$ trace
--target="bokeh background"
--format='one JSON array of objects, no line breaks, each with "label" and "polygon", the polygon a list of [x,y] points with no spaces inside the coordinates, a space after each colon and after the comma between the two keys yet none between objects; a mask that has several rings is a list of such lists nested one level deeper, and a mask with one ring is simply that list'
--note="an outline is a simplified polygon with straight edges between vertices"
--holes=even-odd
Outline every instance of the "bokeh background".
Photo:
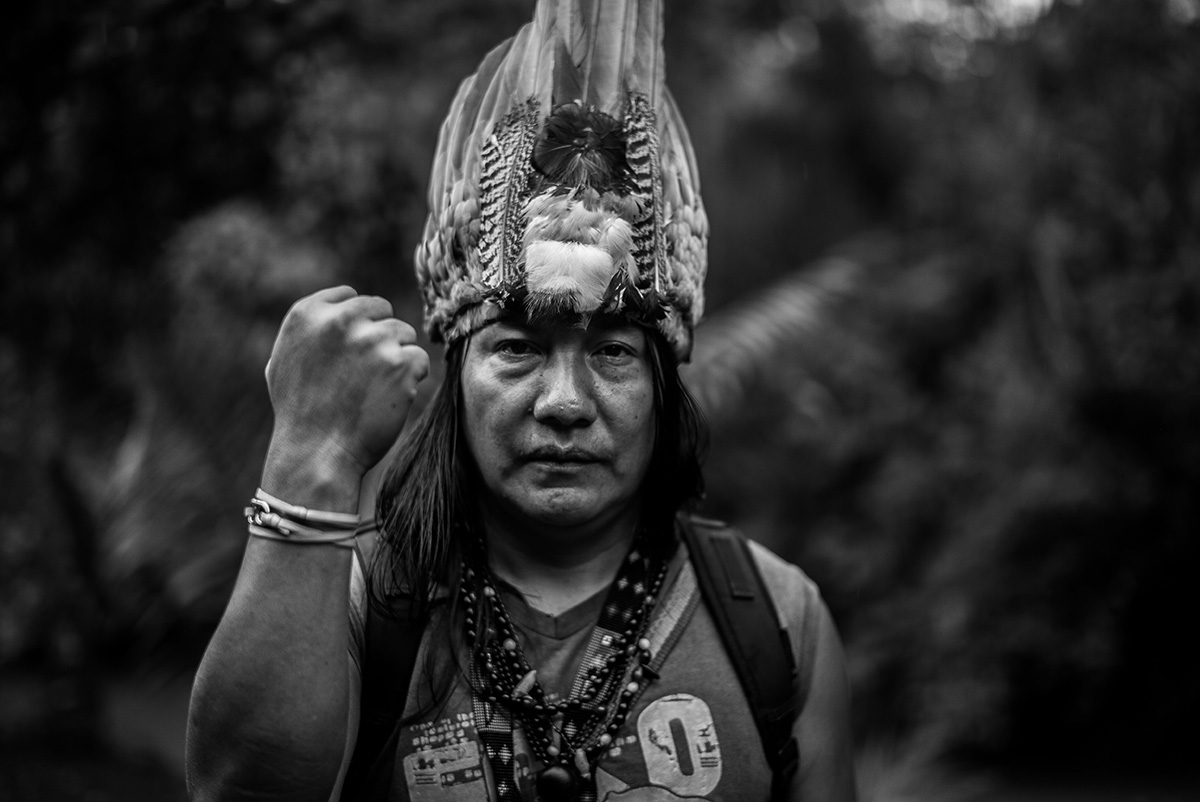
[{"label": "bokeh background", "polygon": [[[1195,800],[1200,693],[1194,650],[1200,522],[1200,0],[668,0],[668,76],[695,139],[712,229],[708,319],[688,376],[712,422],[708,507],[802,566],[820,583],[848,645],[863,800]],[[411,270],[436,130],[455,87],[490,47],[529,18],[533,0],[109,0],[6,4],[0,26],[0,800],[182,800],[183,728],[191,676],[230,591],[245,538],[240,508],[256,484],[272,419],[261,372],[288,305],[305,292],[342,281],[392,299],[402,317],[420,317]]]}]

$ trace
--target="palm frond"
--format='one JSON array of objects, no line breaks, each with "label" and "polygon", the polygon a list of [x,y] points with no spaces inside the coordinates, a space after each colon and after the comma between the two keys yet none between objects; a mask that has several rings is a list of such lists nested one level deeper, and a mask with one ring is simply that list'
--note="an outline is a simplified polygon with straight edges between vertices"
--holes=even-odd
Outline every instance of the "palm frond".
[{"label": "palm frond", "polygon": [[819,337],[823,329],[830,325],[833,311],[853,295],[863,271],[857,260],[843,256],[831,256],[804,266],[749,298],[711,316],[698,328],[692,362],[681,371],[692,393],[710,421],[716,421],[741,409],[753,380],[768,371],[784,349],[790,345]]}]

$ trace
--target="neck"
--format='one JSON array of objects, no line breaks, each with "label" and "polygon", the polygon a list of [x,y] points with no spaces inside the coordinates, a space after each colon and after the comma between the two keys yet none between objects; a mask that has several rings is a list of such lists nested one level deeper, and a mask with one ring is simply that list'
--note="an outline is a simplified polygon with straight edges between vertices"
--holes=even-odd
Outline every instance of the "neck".
[{"label": "neck", "polygon": [[581,527],[545,527],[517,521],[491,510],[484,510],[483,519],[490,571],[496,576],[520,590],[534,608],[546,613],[557,615],[607,587],[612,581],[633,540],[637,519],[636,511],[630,511],[610,521],[593,522]]}]

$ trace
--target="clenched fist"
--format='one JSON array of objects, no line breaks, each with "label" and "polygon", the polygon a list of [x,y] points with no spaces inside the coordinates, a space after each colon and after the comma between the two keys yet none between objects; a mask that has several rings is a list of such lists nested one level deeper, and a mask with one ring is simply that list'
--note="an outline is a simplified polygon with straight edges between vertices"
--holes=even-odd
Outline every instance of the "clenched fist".
[{"label": "clenched fist", "polygon": [[272,465],[273,461],[307,462],[310,469],[341,474],[355,482],[383,456],[396,439],[408,415],[420,381],[429,373],[429,359],[425,351],[415,344],[416,334],[410,325],[393,317],[392,305],[381,297],[360,295],[348,286],[321,290],[296,302],[286,315],[265,371],[276,420],[266,474],[289,472],[301,466]]}]

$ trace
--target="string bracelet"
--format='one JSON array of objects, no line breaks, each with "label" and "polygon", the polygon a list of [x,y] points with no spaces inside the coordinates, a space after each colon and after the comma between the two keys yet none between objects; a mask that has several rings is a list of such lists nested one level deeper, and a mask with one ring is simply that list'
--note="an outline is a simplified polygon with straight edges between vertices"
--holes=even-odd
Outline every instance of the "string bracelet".
[{"label": "string bracelet", "polygon": [[329,512],[314,510],[301,506],[291,504],[275,497],[258,488],[253,499],[267,503],[270,511],[296,522],[306,524],[313,524],[330,528],[353,528],[359,526],[360,520],[357,514]]},{"label": "string bracelet", "polygon": [[250,534],[256,537],[303,545],[315,545],[324,544],[353,549],[357,538],[365,534],[378,531],[377,522],[372,521],[348,532],[329,533],[320,536],[303,538],[285,535],[276,530],[269,529],[250,523],[249,530]]},{"label": "string bracelet", "polygon": [[244,511],[251,535],[260,538],[307,545],[331,545],[353,549],[357,537],[377,528],[374,521],[364,524],[356,514],[320,511],[289,503],[270,495],[259,488]]}]

